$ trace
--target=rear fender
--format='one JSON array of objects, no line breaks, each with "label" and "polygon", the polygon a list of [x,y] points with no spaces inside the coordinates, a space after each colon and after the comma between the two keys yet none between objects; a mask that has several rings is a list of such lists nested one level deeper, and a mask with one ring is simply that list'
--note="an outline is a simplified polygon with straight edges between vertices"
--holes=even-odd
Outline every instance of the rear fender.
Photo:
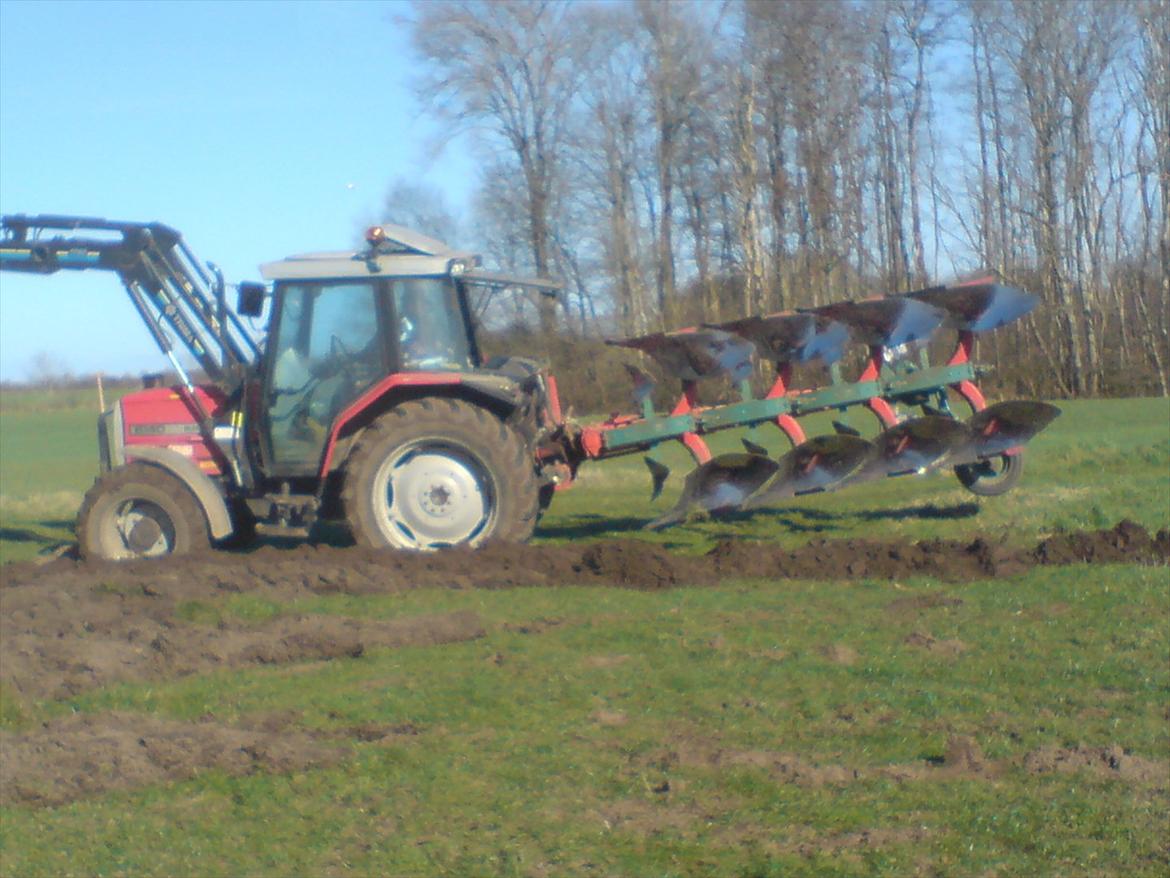
[{"label": "rear fender", "polygon": [[143,461],[167,470],[181,480],[194,494],[206,516],[211,536],[215,539],[223,539],[232,534],[233,530],[232,520],[222,493],[213,481],[190,459],[169,448],[157,446],[134,445],[124,448],[126,459]]},{"label": "rear fender", "polygon": [[476,372],[418,372],[393,374],[372,386],[339,414],[332,425],[326,443],[318,476],[323,479],[338,468],[348,452],[349,440],[384,412],[406,401],[427,397],[441,397],[462,399],[490,411],[502,420],[506,420],[523,405],[531,393],[525,387],[527,376],[512,375],[504,372],[480,371]]},{"label": "rear fender", "polygon": [[391,407],[405,400],[441,393],[449,394],[462,384],[464,376],[453,372],[393,373],[372,386],[338,414],[330,429],[322,456],[318,477],[323,480],[344,458],[348,443],[344,440],[353,435]]}]

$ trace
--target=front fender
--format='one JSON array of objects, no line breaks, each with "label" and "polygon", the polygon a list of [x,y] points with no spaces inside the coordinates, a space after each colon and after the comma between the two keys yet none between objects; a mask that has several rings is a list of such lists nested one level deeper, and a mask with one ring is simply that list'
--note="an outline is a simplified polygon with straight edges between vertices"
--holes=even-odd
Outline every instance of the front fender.
[{"label": "front fender", "polygon": [[221,491],[211,479],[190,459],[171,449],[156,446],[132,445],[123,448],[126,460],[139,460],[153,464],[167,470],[183,481],[196,497],[205,513],[213,539],[224,539],[232,534],[233,526],[228,507]]}]

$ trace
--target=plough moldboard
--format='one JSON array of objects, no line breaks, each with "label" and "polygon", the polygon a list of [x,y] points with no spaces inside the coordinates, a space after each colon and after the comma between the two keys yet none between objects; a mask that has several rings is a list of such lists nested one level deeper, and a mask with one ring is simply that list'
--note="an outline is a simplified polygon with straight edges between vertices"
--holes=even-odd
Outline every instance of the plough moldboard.
[{"label": "plough moldboard", "polygon": [[[579,445],[582,459],[601,459],[643,451],[652,477],[652,497],[657,498],[670,472],[659,457],[667,442],[681,441],[699,466],[688,475],[677,505],[647,526],[658,529],[683,520],[693,511],[721,512],[770,506],[797,495],[838,489],[874,479],[953,467],[963,486],[980,495],[1002,494],[1015,485],[1022,471],[1021,447],[1061,413],[1044,402],[1019,400],[987,405],[975,381],[980,371],[971,359],[976,336],[1021,318],[1036,306],[1037,298],[1019,289],[984,280],[735,321],[613,341],[609,343],[643,352],[683,385],[681,394],[668,414],[655,413],[652,400],[654,381],[638,367],[628,364],[640,413],[612,416],[602,423],[580,428]],[[835,434],[807,438],[798,419],[810,413],[847,410],[859,405],[876,415],[881,431],[872,440],[834,420]],[[729,378],[737,387],[738,400],[706,408],[698,404],[699,381]],[[745,451],[713,457],[703,436],[714,431],[742,428]],[[795,364],[821,362],[830,376],[829,383],[807,389],[791,386]],[[944,364],[932,365],[926,343],[942,329],[956,332],[955,350]],[[767,455],[758,432],[771,423],[791,441],[792,449],[776,460]],[[866,346],[865,366],[853,381],[843,377],[841,360],[850,344]],[[751,380],[756,357],[776,365],[771,387],[761,396],[754,392]],[[955,391],[973,413],[963,421],[952,411],[948,391]],[[919,409],[919,416],[899,415],[899,409]]]}]

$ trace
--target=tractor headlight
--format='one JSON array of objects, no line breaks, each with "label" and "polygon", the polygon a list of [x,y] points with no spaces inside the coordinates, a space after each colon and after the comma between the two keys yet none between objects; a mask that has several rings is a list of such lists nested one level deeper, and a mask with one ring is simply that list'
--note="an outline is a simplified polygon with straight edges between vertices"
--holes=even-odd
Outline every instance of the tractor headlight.
[{"label": "tractor headlight", "polygon": [[466,260],[454,259],[448,263],[448,271],[451,276],[458,277],[464,274],[468,268]]}]

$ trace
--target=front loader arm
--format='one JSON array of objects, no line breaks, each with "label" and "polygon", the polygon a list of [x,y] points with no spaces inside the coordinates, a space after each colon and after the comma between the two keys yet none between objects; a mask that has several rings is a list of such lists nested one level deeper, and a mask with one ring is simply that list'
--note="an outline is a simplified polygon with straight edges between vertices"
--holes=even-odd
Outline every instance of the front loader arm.
[{"label": "front loader arm", "polygon": [[168,329],[176,335],[212,381],[223,383],[240,367],[249,365],[257,356],[257,348],[235,314],[227,311],[222,284],[209,276],[175,230],[158,223],[115,222],[94,218],[50,215],[28,216],[21,215],[0,217],[0,269],[47,275],[62,270],[107,270],[116,273],[159,348],[183,374],[175,358]]},{"label": "front loader arm", "polygon": [[[169,359],[181,382],[181,393],[197,419],[202,436],[211,448],[218,446],[211,417],[186,370],[176,356],[170,333],[175,333],[209,379],[229,394],[242,385],[258,355],[258,349],[235,313],[228,311],[222,278],[209,276],[175,230],[159,223],[117,222],[94,218],[52,215],[0,217],[0,270],[47,274],[63,270],[108,270],[117,274],[134,306],[163,354]],[[233,456],[224,452],[224,457],[231,462],[235,481],[241,485],[248,479]]]}]

